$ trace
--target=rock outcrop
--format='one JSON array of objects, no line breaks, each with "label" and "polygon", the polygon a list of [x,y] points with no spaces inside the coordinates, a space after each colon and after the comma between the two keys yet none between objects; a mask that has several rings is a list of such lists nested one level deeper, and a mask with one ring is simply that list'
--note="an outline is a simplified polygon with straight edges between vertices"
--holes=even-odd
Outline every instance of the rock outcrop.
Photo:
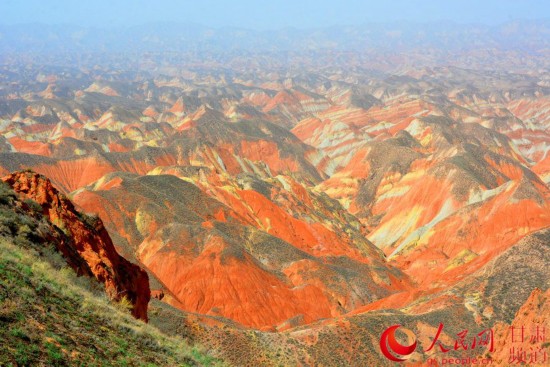
[{"label": "rock outcrop", "polygon": [[137,318],[147,321],[147,308],[150,297],[148,274],[138,266],[133,264],[118,254],[100,218],[86,215],[78,212],[72,203],[54,187],[48,178],[33,172],[26,171],[13,173],[3,178],[4,182],[8,184],[23,200],[30,199],[38,203],[42,208],[42,213],[52,224],[60,229],[66,235],[60,237],[60,241],[54,241],[56,247],[66,259],[68,264],[80,275],[92,276],[105,286],[105,290],[111,299],[118,301],[125,299],[132,304],[132,314]]}]

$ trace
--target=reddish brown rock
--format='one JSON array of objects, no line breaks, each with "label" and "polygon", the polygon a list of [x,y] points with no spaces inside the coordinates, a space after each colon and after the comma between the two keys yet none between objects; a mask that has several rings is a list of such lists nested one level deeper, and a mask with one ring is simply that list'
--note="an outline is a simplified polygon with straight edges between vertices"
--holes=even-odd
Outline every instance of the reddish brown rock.
[{"label": "reddish brown rock", "polygon": [[94,217],[85,217],[75,209],[73,204],[53,187],[49,179],[34,172],[16,172],[3,178],[3,181],[10,185],[19,196],[25,199],[32,199],[42,206],[44,216],[53,224],[64,232],[66,236],[56,246],[66,259],[68,263],[78,274],[93,276],[100,282],[104,284],[106,291],[110,298],[119,301],[125,298],[132,304],[132,314],[137,318],[147,321],[147,308],[150,297],[149,283],[147,273],[118,254],[100,218]]}]

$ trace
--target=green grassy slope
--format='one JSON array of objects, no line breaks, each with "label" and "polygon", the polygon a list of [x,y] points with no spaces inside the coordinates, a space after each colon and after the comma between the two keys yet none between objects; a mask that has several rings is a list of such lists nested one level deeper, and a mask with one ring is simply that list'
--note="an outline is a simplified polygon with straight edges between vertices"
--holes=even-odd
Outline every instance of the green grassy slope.
[{"label": "green grassy slope", "polygon": [[94,291],[94,285],[90,279],[76,277],[73,270],[63,265],[63,259],[52,251],[46,261],[31,249],[15,245],[13,239],[0,238],[0,366],[33,366],[37,365],[58,366],[206,366],[221,364],[200,350],[188,345],[182,339],[165,336],[155,328],[131,317],[123,305],[110,303],[99,291]]}]

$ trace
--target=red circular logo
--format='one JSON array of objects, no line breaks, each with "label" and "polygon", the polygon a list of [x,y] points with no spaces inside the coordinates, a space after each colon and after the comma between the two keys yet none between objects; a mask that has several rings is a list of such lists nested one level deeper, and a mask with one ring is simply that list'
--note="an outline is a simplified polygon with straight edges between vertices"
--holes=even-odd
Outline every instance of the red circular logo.
[{"label": "red circular logo", "polygon": [[408,346],[403,346],[396,340],[395,333],[396,330],[402,326],[400,325],[393,325],[384,331],[381,336],[380,342],[380,346],[381,350],[385,357],[392,361],[399,362],[405,361],[407,356],[411,355],[415,350],[417,345],[417,341],[415,336],[412,331],[403,328],[402,331],[409,336],[409,339],[412,338],[414,339],[414,343]]}]

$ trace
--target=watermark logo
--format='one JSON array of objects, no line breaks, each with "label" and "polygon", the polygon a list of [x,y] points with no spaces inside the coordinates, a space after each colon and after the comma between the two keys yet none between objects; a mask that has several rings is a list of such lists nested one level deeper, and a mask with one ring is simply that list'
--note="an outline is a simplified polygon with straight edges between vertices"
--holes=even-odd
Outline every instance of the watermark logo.
[{"label": "watermark logo", "polygon": [[[492,329],[487,329],[477,333],[470,333],[467,329],[456,333],[456,337],[451,345],[443,344],[442,340],[444,325],[440,323],[434,336],[431,337],[431,343],[428,348],[424,348],[420,347],[419,353],[424,354],[429,357],[425,362],[429,365],[444,365],[448,364],[467,365],[487,365],[492,363],[491,358],[477,358],[476,356],[482,354],[484,349],[490,353],[494,351],[494,337]],[[389,327],[381,334],[380,343],[380,348],[384,356],[388,359],[395,362],[403,362],[410,358],[413,353],[417,350],[417,336],[411,331],[398,324]],[[402,345],[396,338],[395,334],[398,329],[403,333],[407,335],[408,345]],[[465,355],[465,353],[469,354],[472,353],[474,357]],[[446,353],[452,353],[450,356]]]},{"label": "watermark logo", "polygon": [[[380,340],[380,349],[386,359],[396,362],[403,362],[411,358],[415,351],[423,356],[425,365],[431,366],[462,365],[466,366],[481,365],[490,365],[494,363],[503,363],[503,353],[498,353],[494,356],[495,348],[494,331],[490,328],[476,332],[472,332],[467,329],[456,332],[444,332],[444,323],[440,323],[434,334],[428,336],[426,344],[417,346],[418,339],[416,334],[399,324],[391,326],[382,332]],[[508,333],[502,334],[502,338],[499,342],[501,346],[509,348],[508,365],[527,365],[531,366],[548,365],[550,344],[546,338],[546,325],[536,323],[529,328],[524,325],[513,325],[509,327]],[[407,345],[402,345],[395,336],[398,330],[407,336]],[[494,362],[493,357],[497,358]]]},{"label": "watermark logo", "polygon": [[401,326],[400,324],[391,326],[382,333],[380,341],[380,346],[381,350],[385,357],[392,361],[399,362],[403,362],[415,351],[417,346],[417,342],[416,337],[413,332],[407,329],[403,328],[400,330],[408,336],[409,341],[414,340],[412,344],[405,346],[399,343],[396,338],[395,333]]}]

